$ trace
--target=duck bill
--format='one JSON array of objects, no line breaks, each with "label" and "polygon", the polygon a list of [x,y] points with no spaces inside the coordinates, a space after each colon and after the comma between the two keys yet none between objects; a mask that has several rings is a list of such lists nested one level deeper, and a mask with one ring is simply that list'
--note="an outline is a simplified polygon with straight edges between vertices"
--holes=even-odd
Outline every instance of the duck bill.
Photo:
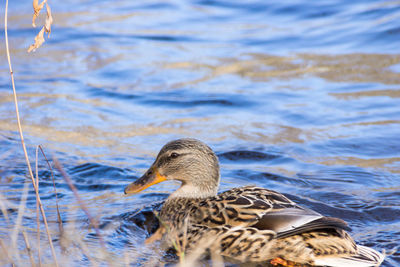
[{"label": "duck bill", "polygon": [[134,182],[128,185],[124,190],[125,194],[137,193],[144,190],[149,187],[153,185],[161,182],[166,180],[166,176],[160,175],[158,171],[151,171],[150,173],[152,174],[148,174],[149,172],[148,170],[141,178],[140,178]]}]

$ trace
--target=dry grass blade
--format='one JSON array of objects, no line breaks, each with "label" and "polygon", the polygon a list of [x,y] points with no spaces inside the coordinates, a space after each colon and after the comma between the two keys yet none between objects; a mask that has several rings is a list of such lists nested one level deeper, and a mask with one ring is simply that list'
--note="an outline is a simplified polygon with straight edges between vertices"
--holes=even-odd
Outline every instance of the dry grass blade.
[{"label": "dry grass blade", "polygon": [[130,257],[130,256],[127,250],[125,250],[124,253],[124,259],[123,257],[124,261],[124,265],[127,266],[131,266]]},{"label": "dry grass blade", "polygon": [[4,217],[5,218],[7,223],[9,223],[10,222],[6,206],[6,199],[1,193],[0,196],[0,210],[1,210]]},{"label": "dry grass blade", "polygon": [[28,184],[26,183],[24,183],[23,193],[21,199],[18,209],[18,214],[17,219],[14,226],[14,229],[11,236],[12,243],[15,244],[17,240],[17,238],[19,231],[20,225],[21,227],[22,218],[24,215],[26,205],[26,201],[28,194]]},{"label": "dry grass blade", "polygon": [[[37,198],[36,201],[36,214],[37,232],[37,244],[36,244],[38,255],[38,261],[40,267],[41,265],[41,254],[40,237],[41,233],[40,232],[40,221],[39,206],[39,202]],[[36,171],[36,187],[39,191],[39,186],[38,167],[38,146],[36,149],[36,167],[35,165]]]},{"label": "dry grass blade", "polygon": [[[92,258],[91,251],[87,245],[82,238],[82,234],[77,232],[76,220],[72,220],[66,225],[66,229],[65,232],[68,232],[68,235],[63,235],[60,240],[61,246],[66,247],[69,249],[76,248],[79,250],[78,254],[79,253],[83,254],[88,259],[89,265],[95,267],[99,265],[93,257]],[[69,216],[67,217],[76,217],[76,212],[78,212],[71,207],[70,208],[69,212],[68,210]],[[72,255],[76,255],[76,253]]]},{"label": "dry grass blade", "polygon": [[22,232],[24,239],[25,243],[27,252],[29,256],[31,265],[33,267],[35,267],[35,265],[31,249],[28,239],[27,235],[25,231]]},{"label": "dry grass blade", "polygon": [[183,234],[182,247],[182,249],[184,252],[187,246],[188,236],[187,237],[188,231],[188,225],[189,217],[186,217],[184,220],[184,224],[183,229],[184,233]]},{"label": "dry grass blade", "polygon": [[[26,200],[28,195],[28,183],[24,183],[24,187],[20,202],[18,209],[17,218],[11,236],[11,242],[12,250],[14,251],[18,250],[17,239],[21,227],[22,221],[23,216],[24,216],[26,204]],[[21,265],[20,259],[20,255],[19,253],[15,253],[16,260],[18,265]]]},{"label": "dry grass blade", "polygon": [[11,266],[16,266],[12,259],[8,253],[8,250],[7,250],[5,245],[2,239],[0,239],[0,246],[2,250],[2,254],[5,255],[8,264],[11,264]]},{"label": "dry grass blade", "polygon": [[198,260],[203,256],[207,249],[210,249],[212,258],[212,260],[216,259],[216,262],[212,264],[216,264],[217,267],[221,266],[221,258],[217,258],[217,255],[219,255],[219,252],[213,244],[216,240],[216,236],[207,235],[207,238],[202,238],[202,241],[197,245],[195,249],[190,251],[183,261],[180,262],[179,267],[196,266],[198,265]]},{"label": "dry grass blade", "polygon": [[36,27],[35,21],[39,15],[40,12],[43,8],[46,3],[46,19],[44,25],[41,30],[36,36],[34,40],[34,44],[30,45],[27,51],[28,53],[33,52],[37,49],[45,42],[44,35],[45,31],[48,35],[48,39],[49,38],[51,31],[51,26],[53,22],[53,18],[51,12],[50,6],[48,5],[47,0],[44,0],[39,4],[38,0],[33,0],[33,6],[34,12],[32,20],[32,27]]},{"label": "dry grass blade", "polygon": [[[184,223],[182,231],[183,231],[183,235],[182,240],[179,236],[179,231],[175,229],[173,230],[172,231],[174,234],[172,235],[170,234],[170,236],[174,236],[175,237],[171,239],[172,243],[174,246],[175,250],[176,250],[179,257],[180,266],[183,266],[185,263],[185,256],[187,240],[188,221],[188,217],[187,216],[184,220]],[[171,229],[170,227],[169,230],[171,232]]]},{"label": "dry grass blade", "polygon": [[77,189],[70,178],[61,165],[57,159],[53,157],[53,161],[56,168],[57,168],[72,191],[80,206],[88,218],[91,224],[94,228],[97,236],[98,236],[101,247],[106,251],[105,248],[105,244],[99,229],[97,220],[90,214],[89,210],[84,202],[81,198],[79,194]]},{"label": "dry grass blade", "polygon": [[37,145],[45,159],[49,169],[50,170],[52,179],[55,196],[56,202],[57,217],[59,228],[60,233],[63,233],[63,225],[59,209],[57,192],[56,188],[54,175],[53,170],[47,158],[41,145]]},{"label": "dry grass blade", "polygon": [[14,77],[12,69],[10,54],[9,50],[8,35],[8,0],[6,0],[4,25],[5,33],[6,51],[9,68],[11,79],[16,113],[18,128],[23,149],[26,162],[31,180],[34,187],[37,200],[39,203],[40,208],[43,219],[45,225],[49,243],[54,260],[57,267],[58,265],[56,255],[50,234],[49,227],[48,229],[47,219],[42,205],[40,199],[39,193],[35,181],[31,167],[25,144],[23,134],[19,113],[17,96],[15,86]]},{"label": "dry grass blade", "polygon": [[206,250],[212,243],[212,241],[208,241],[210,242],[203,242],[198,245],[195,250],[191,251],[184,259],[180,260],[179,265],[177,266],[182,267],[195,266],[199,265],[198,261]]},{"label": "dry grass blade", "polygon": [[27,51],[29,53],[34,51],[38,48],[45,42],[44,35],[45,27],[42,27],[41,31],[37,34],[34,40],[35,41],[34,44],[30,45],[30,46]]},{"label": "dry grass blade", "polygon": [[212,262],[214,267],[223,267],[225,266],[223,257],[222,256],[219,250],[210,249],[211,258],[211,262]]},{"label": "dry grass blade", "polygon": [[44,6],[44,4],[48,1],[46,0],[42,1],[39,5],[38,0],[33,0],[33,6],[34,12],[32,20],[32,26],[35,27],[36,27],[36,26],[35,22],[37,17],[38,17],[41,10]]},{"label": "dry grass blade", "polygon": [[45,31],[48,35],[48,39],[50,36],[51,30],[51,26],[53,22],[53,20],[50,7],[46,1],[46,14],[47,14],[44,27],[45,29]]}]

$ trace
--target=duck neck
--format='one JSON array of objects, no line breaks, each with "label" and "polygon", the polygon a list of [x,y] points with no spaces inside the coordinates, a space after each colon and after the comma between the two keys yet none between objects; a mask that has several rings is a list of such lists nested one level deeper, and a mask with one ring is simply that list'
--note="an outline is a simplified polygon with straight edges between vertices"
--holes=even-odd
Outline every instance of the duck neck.
[{"label": "duck neck", "polygon": [[178,189],[168,197],[168,199],[179,198],[197,198],[195,199],[201,198],[205,198],[217,196],[218,186],[201,186],[203,187],[197,186],[192,185],[194,184],[182,183],[181,187]]}]

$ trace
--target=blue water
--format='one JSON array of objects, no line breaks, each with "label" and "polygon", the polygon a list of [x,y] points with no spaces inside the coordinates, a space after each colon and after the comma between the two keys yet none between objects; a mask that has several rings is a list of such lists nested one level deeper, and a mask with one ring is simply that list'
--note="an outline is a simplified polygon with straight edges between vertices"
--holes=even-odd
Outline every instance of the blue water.
[{"label": "blue water", "polygon": [[[158,151],[166,142],[179,137],[194,137],[206,142],[215,150],[221,160],[222,176],[221,191],[238,186],[253,184],[280,191],[299,203],[326,215],[338,217],[347,221],[357,242],[389,253],[383,266],[400,266],[400,71],[400,3],[395,1],[201,1],[50,1],[54,22],[50,38],[34,54],[27,54],[26,50],[39,30],[31,27],[31,3],[24,1],[11,1],[9,5],[9,39],[24,133],[31,161],[34,166],[36,145],[42,144],[48,157],[57,157],[73,181],[92,216],[97,218],[108,250],[118,262],[158,262],[161,254],[142,245],[154,225],[151,211],[178,186],[173,183],[159,184],[138,195],[124,197],[123,188],[143,173],[152,162]],[[0,193],[11,221],[7,223],[3,213],[0,217],[0,237],[6,242],[18,214],[18,205],[23,194],[24,181],[29,181],[18,134],[4,44],[1,49],[0,107]],[[62,219],[86,242],[89,252],[83,255],[71,250],[63,259],[57,225],[55,198],[51,176],[43,157],[39,156],[40,193],[53,234],[57,255],[66,262],[84,265],[103,258],[96,254],[100,246],[96,235],[60,173],[55,170],[55,179]],[[22,223],[33,240],[36,233],[36,205],[31,184]],[[43,260],[52,263],[43,225],[41,225]],[[23,236],[18,235],[18,248],[24,250]],[[29,263],[28,257],[22,257],[21,262]]]}]

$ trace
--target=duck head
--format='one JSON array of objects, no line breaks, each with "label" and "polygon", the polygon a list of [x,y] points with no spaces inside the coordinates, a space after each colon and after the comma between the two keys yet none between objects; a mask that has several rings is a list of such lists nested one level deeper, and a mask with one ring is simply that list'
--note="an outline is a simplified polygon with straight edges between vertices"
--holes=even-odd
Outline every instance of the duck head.
[{"label": "duck head", "polygon": [[129,185],[125,188],[125,194],[133,193],[137,193],[155,184],[168,180],[176,180],[181,182],[181,186],[169,198],[178,197],[203,198],[217,195],[220,177],[218,158],[209,146],[198,140],[185,138],[172,141],[166,144],[159,152],[154,162],[144,175],[134,182]]}]

